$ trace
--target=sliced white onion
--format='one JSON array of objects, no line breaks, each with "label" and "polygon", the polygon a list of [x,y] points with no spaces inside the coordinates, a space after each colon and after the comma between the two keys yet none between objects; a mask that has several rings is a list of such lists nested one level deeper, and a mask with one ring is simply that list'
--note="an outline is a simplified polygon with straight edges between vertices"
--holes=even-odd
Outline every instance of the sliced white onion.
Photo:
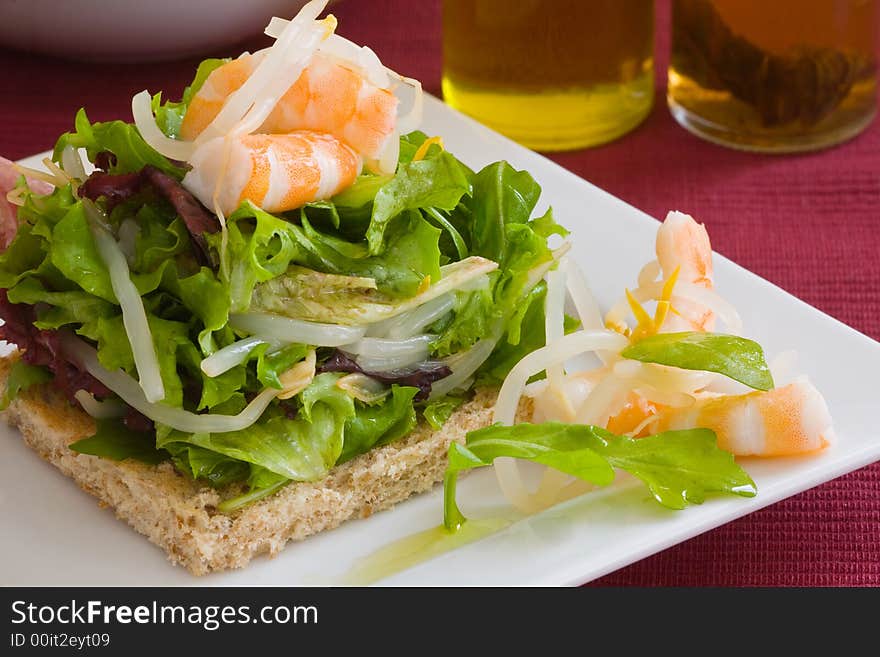
[{"label": "sliced white onion", "polygon": [[553,364],[561,363],[580,354],[601,350],[621,351],[628,343],[627,339],[618,333],[603,330],[601,331],[579,331],[564,336],[553,345],[540,348],[527,355],[513,367],[504,382],[495,405],[493,421],[508,425],[513,425],[521,395],[528,378],[546,369]]},{"label": "sliced white onion", "polygon": [[80,389],[75,392],[74,397],[78,401],[85,412],[95,419],[102,419],[122,417],[126,414],[126,408],[124,404],[115,400],[108,400],[100,401],[96,400],[94,396],[86,390]]},{"label": "sliced white onion", "polygon": [[396,87],[395,94],[402,88],[409,88],[412,95],[410,111],[398,117],[397,125],[397,129],[400,134],[406,134],[419,128],[422,122],[424,110],[424,97],[421,82],[415,79],[402,76],[392,72],[392,75],[397,78],[401,84]]},{"label": "sliced white onion", "polygon": [[660,390],[677,393],[692,394],[708,386],[718,375],[711,372],[687,370],[653,363],[643,363],[635,360],[623,359],[614,364],[613,371],[616,376],[622,379],[630,381],[632,387],[641,384]]},{"label": "sliced white onion", "polygon": [[367,167],[379,174],[393,175],[397,168],[399,160],[400,148],[400,133],[397,127],[389,134],[376,162],[367,162]]},{"label": "sliced white onion", "polygon": [[612,374],[603,378],[590,392],[578,409],[574,421],[579,424],[590,424],[602,427],[606,426],[610,418],[623,404],[631,386]]},{"label": "sliced white onion", "polygon": [[247,332],[262,339],[285,343],[299,343],[317,346],[336,347],[352,343],[363,337],[365,333],[365,328],[306,321],[284,317],[280,315],[265,313],[249,313],[245,314],[230,314],[229,325],[234,329]]},{"label": "sliced white onion", "polygon": [[401,369],[409,367],[426,360],[428,356],[429,345],[437,336],[425,334],[402,340],[394,340],[378,338],[364,338],[354,343],[343,345],[339,349],[354,355],[359,366],[365,370],[375,372],[381,372]]},{"label": "sliced white onion", "polygon": [[411,311],[390,319],[379,322],[369,327],[367,331],[367,336],[378,337],[383,337],[391,339],[403,339],[415,336],[429,326],[450,312],[454,307],[454,298],[452,293],[448,293],[422,305]]},{"label": "sliced white onion", "polygon": [[648,400],[662,405],[677,409],[683,409],[691,407],[695,401],[695,397],[686,393],[661,389],[650,386],[638,386],[633,389],[633,391]]},{"label": "sliced white onion", "polygon": [[165,399],[165,391],[161,376],[158,358],[141,296],[131,279],[126,258],[113,236],[104,226],[100,211],[89,200],[84,200],[83,204],[89,218],[89,224],[97,249],[108,269],[112,288],[122,310],[123,323],[131,349],[140,384],[148,401],[155,402]]},{"label": "sliced white onion", "polygon": [[[564,328],[565,278],[567,273],[566,269],[567,259],[563,257],[555,270],[551,270],[547,275],[547,288],[545,300],[545,342],[548,347],[564,336]],[[550,387],[560,387],[565,373],[562,362],[547,367],[547,376]]]},{"label": "sliced white onion", "polygon": [[195,146],[193,142],[171,139],[164,134],[158,126],[152,110],[152,97],[146,89],[132,97],[132,112],[135,124],[141,136],[148,145],[164,156],[175,160],[188,161],[195,150]]},{"label": "sliced white onion", "polygon": [[568,262],[566,281],[566,287],[575,307],[583,330],[603,329],[604,325],[599,307],[585,276],[575,262]]},{"label": "sliced white onion", "polygon": [[140,225],[134,217],[127,217],[121,222],[117,232],[118,242],[120,248],[126,257],[127,262],[131,265],[134,263],[136,256],[136,242],[140,232]]},{"label": "sliced white onion", "polygon": [[229,95],[220,111],[194,142],[200,145],[214,138],[230,134],[240,121],[245,126],[237,134],[245,133],[256,129],[263,123],[278,101],[296,81],[321,42],[328,36],[326,26],[316,20],[327,4],[327,0],[310,0],[283,29],[272,46],[266,50],[260,62],[241,87]]},{"label": "sliced white onion", "polygon": [[[368,47],[359,45],[337,34],[333,34],[322,43],[318,49],[321,53],[330,55],[345,61],[362,72],[370,83],[381,88],[387,88],[389,84],[388,72],[374,51]],[[276,16],[272,18],[264,31],[266,35],[275,39],[279,38],[290,21]]]},{"label": "sliced white onion", "polygon": [[361,373],[356,372],[343,376],[336,382],[336,386],[343,390],[353,398],[368,404],[373,404],[385,398],[390,393],[390,388],[381,382],[371,377]]},{"label": "sliced white onion", "polygon": [[435,399],[443,396],[452,391],[465,385],[479,368],[489,357],[497,344],[498,338],[483,338],[466,351],[447,357],[443,362],[452,370],[452,374],[433,383],[429,399]]},{"label": "sliced white onion", "polygon": [[236,366],[246,361],[252,350],[262,344],[270,344],[273,349],[279,347],[280,343],[266,340],[262,338],[252,336],[233,343],[215,352],[201,361],[200,368],[206,375],[213,378],[222,374]]},{"label": "sliced white onion", "polygon": [[121,370],[109,371],[100,364],[95,349],[70,334],[62,335],[63,348],[81,363],[88,372],[120,397],[126,403],[154,421],[188,433],[220,433],[240,430],[246,428],[256,422],[279,391],[268,388],[259,393],[238,415],[198,414],[159,403],[152,403],[147,400],[138,382]]},{"label": "sliced white onion", "polygon": [[79,151],[70,144],[63,149],[61,157],[63,169],[70,177],[83,181],[86,177],[86,173]]}]

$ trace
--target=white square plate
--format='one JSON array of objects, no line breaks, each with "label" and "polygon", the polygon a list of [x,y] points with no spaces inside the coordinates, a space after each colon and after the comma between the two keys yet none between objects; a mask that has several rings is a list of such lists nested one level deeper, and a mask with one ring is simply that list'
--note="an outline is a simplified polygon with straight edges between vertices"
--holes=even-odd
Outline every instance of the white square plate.
[{"label": "white square plate", "polygon": [[[384,585],[572,585],[584,583],[743,515],[880,459],[880,436],[875,426],[880,394],[872,382],[880,368],[880,345],[717,254],[715,264],[717,290],[740,310],[748,336],[758,340],[770,356],[788,348],[798,350],[801,368],[827,398],[839,441],[819,456],[742,461],[759,488],[756,498],[718,497],[680,512],[669,511],[652,502],[643,486],[623,476],[613,485],[519,521],[491,535],[379,580]],[[164,552],[147,541],[24,445],[17,432],[2,425],[0,435],[0,585],[329,585],[352,582],[348,575],[358,562],[398,539],[442,523],[442,497],[440,487],[386,511],[290,545],[275,559],[259,558],[242,570],[196,578],[167,562]],[[651,258],[657,223],[648,216],[553,163],[453,111],[435,98],[427,98],[424,130],[442,136],[447,148],[474,169],[501,158],[532,173],[543,189],[542,206],[553,205],[556,218],[573,232],[572,256],[587,275],[604,309],[632,284],[641,265]],[[491,471],[478,471],[460,482],[459,499],[466,516],[491,515],[506,507]]]}]

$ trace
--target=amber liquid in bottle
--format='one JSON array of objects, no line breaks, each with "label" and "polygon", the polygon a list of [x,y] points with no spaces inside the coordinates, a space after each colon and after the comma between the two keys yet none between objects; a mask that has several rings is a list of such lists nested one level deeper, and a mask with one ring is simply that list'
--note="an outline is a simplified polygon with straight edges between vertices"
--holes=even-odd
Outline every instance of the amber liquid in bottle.
[{"label": "amber liquid in bottle", "polygon": [[669,74],[668,103],[673,116],[687,129],[709,140],[737,148],[767,152],[792,152],[823,148],[855,136],[870,123],[876,112],[876,57],[877,0],[674,0],[672,46]]},{"label": "amber liquid in bottle", "polygon": [[562,150],[599,144],[618,137],[638,125],[650,111],[653,100],[653,0],[443,0],[443,95],[448,104],[531,148],[542,150]]}]

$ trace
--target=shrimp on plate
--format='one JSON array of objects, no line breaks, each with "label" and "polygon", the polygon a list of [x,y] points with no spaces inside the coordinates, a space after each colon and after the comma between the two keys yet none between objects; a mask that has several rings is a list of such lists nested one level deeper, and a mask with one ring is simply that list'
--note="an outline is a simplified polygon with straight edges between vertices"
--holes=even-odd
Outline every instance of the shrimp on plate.
[{"label": "shrimp on plate", "polygon": [[[189,103],[176,140],[159,131],[146,90],[131,100],[136,125],[149,145],[168,157],[185,161],[192,167],[182,182],[203,204],[214,211],[224,227],[224,217],[234,211],[242,201],[249,200],[268,212],[283,212],[299,208],[309,202],[327,199],[351,185],[364,166],[377,173],[393,173],[397,165],[400,131],[415,129],[421,116],[420,85],[385,68],[371,50],[360,47],[334,34],[336,19],[331,15],[317,20],[328,1],[312,0],[290,22],[274,18],[265,31],[276,39],[274,46],[224,63],[210,72]],[[399,82],[414,89],[415,98],[408,114],[399,117],[400,102],[394,91]]]},{"label": "shrimp on plate", "polygon": [[[561,330],[547,331],[547,345],[526,357],[514,368],[501,390],[495,409],[495,420],[507,424],[514,422],[523,394],[531,400],[533,422],[555,421],[598,425],[618,434],[637,438],[673,430],[704,428],[714,430],[719,448],[738,456],[787,456],[819,452],[832,443],[834,438],[830,413],[821,393],[804,377],[766,391],[750,389],[717,373],[639,361],[622,356],[625,348],[660,333],[711,332],[719,320],[729,333],[739,334],[743,326],[737,311],[715,292],[711,245],[705,228],[688,215],[671,211],[656,234],[656,260],[647,264],[638,275],[638,286],[606,313],[604,330],[579,310],[595,305],[585,281],[566,285],[581,318],[583,330],[561,337]],[[495,467],[502,489],[514,504],[526,512],[535,511],[588,490],[584,483],[554,470],[546,470],[536,491],[526,489],[513,460],[497,459]],[[603,363],[595,368],[566,371],[562,377],[549,375],[553,368],[586,351],[599,355]],[[551,289],[556,281],[548,276],[546,316],[551,316],[550,299],[561,293]],[[548,378],[526,384],[527,378],[546,370]],[[658,302],[653,316],[642,305],[652,300]],[[575,268],[568,266],[565,275],[576,275]],[[633,327],[626,321],[630,314],[637,320]]]},{"label": "shrimp on plate", "polygon": [[[373,85],[364,73],[331,56],[317,51],[296,81],[286,92],[256,132],[263,134],[284,134],[300,130],[308,130],[332,135],[368,161],[378,160],[394,135],[398,100],[390,90]],[[180,131],[181,137],[193,141],[209,126],[231,94],[238,90],[266,55],[266,50],[252,54],[246,54],[221,66],[213,71],[193,98],[184,117]]]}]

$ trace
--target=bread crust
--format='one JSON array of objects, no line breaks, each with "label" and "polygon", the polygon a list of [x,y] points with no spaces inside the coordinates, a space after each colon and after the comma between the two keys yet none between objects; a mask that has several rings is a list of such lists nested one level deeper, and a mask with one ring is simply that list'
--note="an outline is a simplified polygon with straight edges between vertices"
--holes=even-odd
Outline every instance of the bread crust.
[{"label": "bread crust", "polygon": [[[156,466],[130,460],[120,462],[75,452],[67,447],[70,443],[93,434],[96,427],[91,417],[72,405],[48,383],[23,391],[0,416],[19,430],[26,443],[104,505],[112,508],[117,516],[167,552],[169,560],[186,568],[194,575],[243,567],[259,554],[277,555],[287,543],[338,526],[345,521],[390,508],[414,494],[426,491],[442,480],[448,447],[453,440],[463,443],[467,432],[490,424],[497,390],[478,390],[473,399],[458,408],[440,431],[435,431],[422,419],[410,435],[392,444],[375,449],[332,469],[326,477],[316,482],[292,483],[274,494],[230,515],[215,510],[220,501],[238,491],[210,489],[178,472],[169,461]],[[19,357],[19,352],[0,358],[0,390],[4,390],[10,366]]]}]

